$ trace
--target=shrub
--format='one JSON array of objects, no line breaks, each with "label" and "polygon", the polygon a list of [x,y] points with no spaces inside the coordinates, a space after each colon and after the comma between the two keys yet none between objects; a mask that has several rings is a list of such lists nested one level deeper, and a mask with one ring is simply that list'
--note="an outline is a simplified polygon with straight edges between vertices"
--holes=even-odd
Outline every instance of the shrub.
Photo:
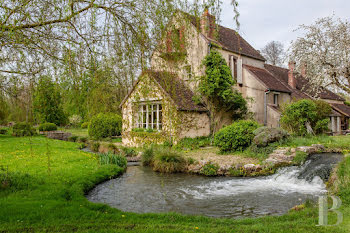
[{"label": "shrub", "polygon": [[5,128],[1,128],[0,130],[0,134],[3,135],[7,134],[8,132],[9,131]]},{"label": "shrub", "polygon": [[68,118],[70,126],[77,127],[79,127],[81,123],[82,119],[81,116],[77,115],[73,115]]},{"label": "shrub", "polygon": [[121,148],[124,156],[127,157],[133,157],[137,156],[137,152],[133,149],[128,147],[123,147]]},{"label": "shrub", "polygon": [[210,163],[206,163],[202,168],[200,172],[202,174],[208,176],[216,176],[219,169],[219,165],[215,163],[209,162]]},{"label": "shrub", "polygon": [[77,142],[78,138],[79,137],[74,135],[70,137],[69,136],[68,141],[73,142]]},{"label": "shrub", "polygon": [[248,147],[249,147],[255,135],[253,133],[259,126],[257,122],[249,120],[241,120],[236,122],[229,126],[224,127],[215,134],[214,141],[214,145],[219,147],[221,152],[226,152],[230,151],[243,150]]},{"label": "shrub", "polygon": [[81,149],[79,150],[86,148],[86,144],[84,143],[80,143],[78,147],[78,149]]},{"label": "shrub", "polygon": [[53,131],[57,130],[57,128],[56,124],[52,123],[42,123],[44,124],[40,124],[38,129],[40,130],[38,131]]},{"label": "shrub", "polygon": [[17,137],[26,136],[32,136],[36,134],[36,130],[34,129],[30,123],[22,122],[20,123],[16,123],[13,127],[13,135]]},{"label": "shrub", "polygon": [[151,147],[145,149],[142,154],[141,159],[143,167],[144,166],[151,166],[153,165],[154,153],[154,149],[151,145]]},{"label": "shrub", "polygon": [[120,153],[120,151],[117,146],[113,143],[109,143],[111,144],[108,144],[108,149],[111,151],[113,151],[111,152],[115,154]]},{"label": "shrub", "polygon": [[122,119],[120,115],[114,114],[111,113],[107,114],[100,113],[92,118],[88,128],[88,132],[89,136],[95,139],[98,139],[121,135],[122,123]]},{"label": "shrub", "polygon": [[294,163],[292,164],[299,165],[301,164],[307,159],[308,155],[308,154],[304,152],[300,151],[296,151],[296,153],[295,157],[294,157],[292,162]]},{"label": "shrub", "polygon": [[98,142],[93,142],[91,145],[91,150],[94,152],[98,152],[99,151],[100,143]]},{"label": "shrub", "polygon": [[100,164],[103,165],[114,164],[122,168],[126,168],[127,164],[127,161],[125,157],[119,154],[105,153],[103,153],[98,155],[99,161]]},{"label": "shrub", "polygon": [[196,137],[194,138],[184,138],[180,140],[176,146],[176,148],[180,149],[191,150],[197,149],[201,147],[209,146],[211,143],[211,138],[209,137]]},{"label": "shrub", "polygon": [[86,137],[79,137],[78,140],[78,142],[82,143],[86,143],[88,140],[88,138]]},{"label": "shrub", "polygon": [[188,157],[187,160],[187,164],[190,165],[197,163],[196,162],[196,160],[194,158],[190,157]]},{"label": "shrub", "polygon": [[276,128],[261,127],[259,128],[253,132],[255,136],[253,140],[254,144],[259,147],[264,147],[268,146],[268,144],[281,141],[289,137],[289,133],[284,130]]},{"label": "shrub", "polygon": [[172,173],[181,172],[185,170],[186,166],[187,165],[186,160],[183,156],[183,155],[178,152],[165,148],[158,148],[155,152],[153,163],[153,170],[156,171],[164,173]]},{"label": "shrub", "polygon": [[328,117],[332,111],[330,106],[328,103],[319,100],[315,101],[307,99],[303,99],[292,103],[285,106],[282,113],[281,122],[281,126],[288,131],[293,134],[303,136],[308,134],[307,125],[308,123],[312,129],[314,133],[319,134],[323,133],[328,130],[328,125],[329,121]]},{"label": "shrub", "polygon": [[85,122],[81,124],[81,128],[84,129],[88,128],[89,124],[89,122]]}]

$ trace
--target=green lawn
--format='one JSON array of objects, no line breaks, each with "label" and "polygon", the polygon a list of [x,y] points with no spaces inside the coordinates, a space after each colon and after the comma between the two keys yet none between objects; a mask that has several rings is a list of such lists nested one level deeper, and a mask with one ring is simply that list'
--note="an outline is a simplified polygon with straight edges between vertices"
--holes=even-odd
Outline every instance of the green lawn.
[{"label": "green lawn", "polygon": [[71,133],[73,134],[71,135],[82,137],[88,137],[88,129],[76,128],[59,128],[59,130],[64,131]]},{"label": "green lawn", "polygon": [[[252,219],[218,219],[199,216],[187,216],[173,213],[165,214],[143,214],[125,213],[102,204],[88,203],[83,194],[97,183],[120,174],[124,171],[116,166],[108,165],[100,166],[93,155],[79,151],[76,143],[51,140],[41,137],[34,137],[31,141],[28,137],[18,138],[0,135],[0,165],[2,169],[0,173],[0,232],[4,231],[55,232],[71,232],[75,231],[82,232],[154,232],[348,232],[350,220],[350,157],[347,157],[338,170],[340,184],[337,185],[338,193],[343,202],[342,211],[344,215],[344,222],[339,226],[317,227],[318,212],[316,208],[310,207],[298,212],[294,211],[279,217],[267,217]],[[332,139],[340,145],[347,144],[350,148],[350,137]],[[49,149],[49,161],[47,154]]]}]

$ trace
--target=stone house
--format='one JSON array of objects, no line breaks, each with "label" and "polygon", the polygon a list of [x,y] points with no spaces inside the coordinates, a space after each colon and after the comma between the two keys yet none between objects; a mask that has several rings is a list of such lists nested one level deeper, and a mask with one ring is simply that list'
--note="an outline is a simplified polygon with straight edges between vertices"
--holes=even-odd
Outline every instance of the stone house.
[{"label": "stone house", "polygon": [[[315,94],[305,78],[305,72],[299,73],[295,72],[295,63],[289,63],[289,70],[279,67],[266,64],[263,56],[256,50],[234,30],[215,24],[215,18],[206,9],[200,17],[192,16],[182,12],[177,12],[168,26],[165,35],[152,55],[151,64],[151,69],[143,72],[121,104],[123,119],[123,144],[128,145],[136,145],[142,143],[171,141],[176,143],[180,139],[186,137],[208,136],[210,132],[210,123],[208,111],[205,103],[197,103],[194,98],[198,85],[198,77],[204,75],[205,68],[201,65],[204,58],[213,48],[221,53],[231,70],[232,76],[236,81],[236,85],[232,87],[240,91],[245,98],[249,99],[249,110],[254,114],[254,118],[260,123],[272,127],[278,127],[281,113],[280,107],[283,103],[292,101],[293,99],[316,98],[321,99],[331,104],[333,111],[330,117],[331,121],[330,128],[332,132],[337,133],[348,128],[350,113],[350,107],[344,104],[343,98],[324,88]],[[231,124],[232,120],[229,113],[220,112],[215,120],[218,129],[225,125]]]}]

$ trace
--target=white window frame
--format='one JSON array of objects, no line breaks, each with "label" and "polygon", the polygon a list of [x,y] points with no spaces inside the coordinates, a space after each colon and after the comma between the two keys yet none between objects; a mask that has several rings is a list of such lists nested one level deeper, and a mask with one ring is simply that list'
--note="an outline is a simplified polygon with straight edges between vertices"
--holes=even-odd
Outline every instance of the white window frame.
[{"label": "white window frame", "polygon": [[[137,116],[136,127],[139,128],[158,130],[158,131],[162,130],[163,123],[163,113],[162,115],[163,110],[161,102],[157,101],[155,102],[145,102],[137,103],[138,108],[137,109]],[[154,119],[154,113],[156,113],[156,119]],[[146,111],[143,110],[146,105]],[[144,114],[146,114],[146,118],[144,118]],[[156,106],[156,109],[153,108]],[[148,118],[151,116],[151,119]],[[153,121],[156,120],[156,122]]]}]

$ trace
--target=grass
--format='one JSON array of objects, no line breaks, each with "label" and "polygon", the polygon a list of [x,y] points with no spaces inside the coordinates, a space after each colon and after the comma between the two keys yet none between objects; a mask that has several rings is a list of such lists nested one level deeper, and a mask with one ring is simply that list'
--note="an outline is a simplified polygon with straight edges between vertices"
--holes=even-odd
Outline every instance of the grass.
[{"label": "grass", "polygon": [[63,131],[71,133],[73,136],[84,137],[88,137],[88,129],[76,128],[59,128],[60,131]]},{"label": "grass", "polygon": [[[49,140],[42,137],[33,137],[31,142],[28,137],[20,138],[0,135],[0,165],[4,168],[0,172],[0,181],[7,175],[6,179],[10,181],[7,187],[0,189],[0,232],[96,232],[347,232],[350,227],[350,157],[346,157],[339,167],[338,172],[339,182],[336,186],[337,193],[343,201],[341,210],[344,215],[344,221],[340,226],[317,227],[318,213],[317,208],[309,207],[299,211],[293,211],[283,216],[270,216],[252,219],[230,219],[222,218],[218,219],[199,216],[187,216],[174,213],[158,214],[138,214],[119,211],[102,204],[89,203],[84,196],[85,192],[101,181],[120,174],[123,170],[114,165],[100,165],[94,155],[77,150],[77,143]],[[345,146],[346,140],[349,146],[343,149],[350,148],[349,137],[334,137],[334,145]],[[50,173],[48,169],[47,147],[49,149],[50,159]],[[329,223],[335,222],[331,215]]]}]

